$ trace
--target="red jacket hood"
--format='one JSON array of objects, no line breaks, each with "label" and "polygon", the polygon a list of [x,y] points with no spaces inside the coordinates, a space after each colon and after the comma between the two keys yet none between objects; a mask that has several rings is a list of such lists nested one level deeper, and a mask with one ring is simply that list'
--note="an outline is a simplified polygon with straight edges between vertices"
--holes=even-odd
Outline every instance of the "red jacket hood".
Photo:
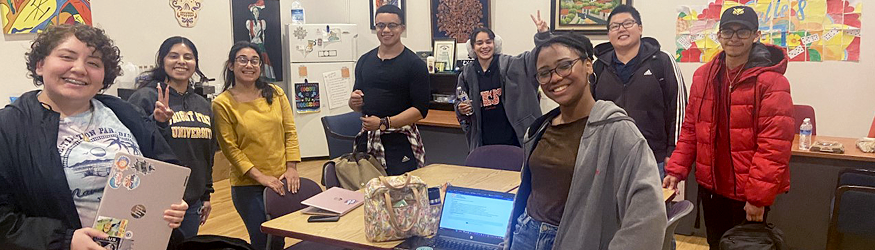
[{"label": "red jacket hood", "polygon": [[[783,75],[786,71],[789,60],[785,50],[780,47],[774,45],[764,44],[758,42],[753,45],[749,59],[741,78],[736,82],[743,83],[749,78],[755,77],[765,72],[774,72]],[[721,52],[705,65],[710,70],[706,71],[708,75],[715,75],[719,73],[721,69],[725,64],[725,52]]]}]

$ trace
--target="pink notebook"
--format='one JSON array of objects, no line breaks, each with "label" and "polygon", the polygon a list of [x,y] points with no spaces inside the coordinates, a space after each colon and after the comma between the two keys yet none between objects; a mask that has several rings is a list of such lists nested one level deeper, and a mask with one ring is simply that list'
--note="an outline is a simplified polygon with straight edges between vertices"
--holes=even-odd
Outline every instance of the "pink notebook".
[{"label": "pink notebook", "polygon": [[333,187],[329,189],[301,202],[302,204],[311,206],[301,211],[305,214],[328,215],[342,216],[363,204],[364,198],[364,193],[345,189],[337,187]]}]

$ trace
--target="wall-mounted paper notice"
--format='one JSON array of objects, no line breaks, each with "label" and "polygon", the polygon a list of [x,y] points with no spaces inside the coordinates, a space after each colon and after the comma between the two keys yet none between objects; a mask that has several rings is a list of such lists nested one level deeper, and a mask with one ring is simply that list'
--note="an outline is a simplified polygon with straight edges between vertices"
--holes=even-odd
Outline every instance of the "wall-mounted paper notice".
[{"label": "wall-mounted paper notice", "polygon": [[328,99],[329,109],[333,109],[346,106],[351,92],[351,87],[349,78],[344,78],[341,70],[336,70],[323,73],[323,78],[328,94]]}]

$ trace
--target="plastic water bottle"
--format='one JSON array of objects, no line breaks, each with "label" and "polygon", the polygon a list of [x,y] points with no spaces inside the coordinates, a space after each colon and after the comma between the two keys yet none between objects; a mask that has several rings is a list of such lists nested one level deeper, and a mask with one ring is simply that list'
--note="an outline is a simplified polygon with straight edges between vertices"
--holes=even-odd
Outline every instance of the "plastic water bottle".
[{"label": "plastic water bottle", "polygon": [[810,118],[805,118],[803,121],[802,125],[800,126],[799,141],[799,146],[800,150],[809,150],[811,146],[811,138],[812,134],[813,126],[810,121]]},{"label": "plastic water bottle", "polygon": [[[457,97],[457,100],[460,102],[464,102],[470,105],[471,103],[471,101],[469,97],[465,91],[461,87],[457,87],[456,93]],[[467,113],[462,113],[465,115],[470,116],[473,112],[473,108],[472,111]]]},{"label": "plastic water bottle", "polygon": [[292,3],[291,8],[292,24],[298,25],[303,24],[305,24],[304,11],[304,9],[302,5],[299,0],[294,0]]}]

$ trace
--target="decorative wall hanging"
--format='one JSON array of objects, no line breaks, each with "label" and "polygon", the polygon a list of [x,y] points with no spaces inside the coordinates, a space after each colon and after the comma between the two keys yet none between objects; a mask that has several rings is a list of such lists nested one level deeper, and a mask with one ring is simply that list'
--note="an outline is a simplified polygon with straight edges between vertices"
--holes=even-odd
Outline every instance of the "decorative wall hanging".
[{"label": "decorative wall hanging", "polygon": [[191,28],[195,26],[197,22],[198,18],[198,14],[202,6],[202,0],[170,0],[169,4],[174,11],[175,17],[181,27],[187,28]]},{"label": "decorative wall hanging", "polygon": [[431,0],[431,19],[433,39],[454,39],[459,43],[464,43],[468,41],[471,32],[478,27],[489,27],[489,0]]}]

